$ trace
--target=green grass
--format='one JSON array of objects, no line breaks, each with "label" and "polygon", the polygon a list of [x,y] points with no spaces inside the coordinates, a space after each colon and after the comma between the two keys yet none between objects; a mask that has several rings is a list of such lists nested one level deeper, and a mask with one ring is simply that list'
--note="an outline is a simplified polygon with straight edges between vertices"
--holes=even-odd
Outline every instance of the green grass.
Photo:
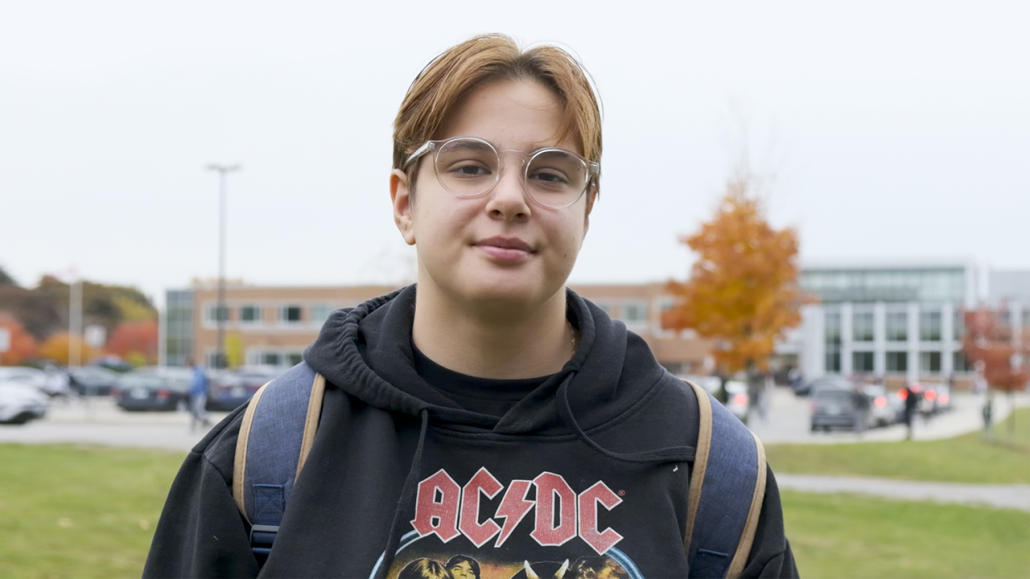
[{"label": "green grass", "polygon": [[[983,441],[979,433],[970,433],[950,439],[930,441],[881,442],[821,445],[779,444],[766,446],[768,460],[775,472],[802,474],[873,476],[899,479],[989,484],[1030,484],[1030,408],[1021,408],[995,429],[996,442]],[[1012,444],[1004,441],[1008,435],[1009,421],[1015,418],[1016,435]]]},{"label": "green grass", "polygon": [[64,577],[139,577],[164,500],[184,456],[178,453],[74,446],[28,446],[0,444],[0,526],[0,577],[35,578]]},{"label": "green grass", "polygon": [[901,578],[1024,578],[1030,576],[1030,513],[924,502],[895,501],[841,494],[825,495],[786,492],[782,494],[786,528],[801,576],[811,578],[867,578],[878,577]]}]

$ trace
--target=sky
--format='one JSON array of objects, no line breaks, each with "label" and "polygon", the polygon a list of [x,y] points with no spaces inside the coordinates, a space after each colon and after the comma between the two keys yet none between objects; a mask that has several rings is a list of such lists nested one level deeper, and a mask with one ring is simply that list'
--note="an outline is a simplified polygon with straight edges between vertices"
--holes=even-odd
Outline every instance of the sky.
[{"label": "sky", "polygon": [[160,305],[165,290],[218,274],[219,180],[207,164],[241,164],[227,182],[227,276],[260,285],[333,285],[405,282],[413,278],[415,256],[393,224],[388,188],[393,117],[411,81],[435,55],[476,34],[501,31],[525,45],[551,42],[571,50],[589,70],[603,101],[604,146],[601,194],[570,283],[637,283],[686,278],[693,257],[679,239],[712,215],[727,178],[743,159],[763,183],[761,193],[773,225],[799,230],[802,263],[921,262],[961,261],[1001,269],[1030,269],[1030,2],[520,2],[516,4],[442,1],[378,3],[237,1],[156,3],[100,2],[0,2],[0,265],[22,285],[34,285],[42,274],[74,272],[91,281],[138,286]]}]

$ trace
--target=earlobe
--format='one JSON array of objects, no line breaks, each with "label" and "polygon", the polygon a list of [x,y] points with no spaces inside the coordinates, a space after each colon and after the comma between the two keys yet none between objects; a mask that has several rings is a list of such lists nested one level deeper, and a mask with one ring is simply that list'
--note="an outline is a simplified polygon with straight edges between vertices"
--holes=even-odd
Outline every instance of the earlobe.
[{"label": "earlobe", "polygon": [[408,178],[404,172],[395,168],[390,175],[390,193],[395,223],[405,241],[409,245],[415,245],[415,238],[411,199]]}]

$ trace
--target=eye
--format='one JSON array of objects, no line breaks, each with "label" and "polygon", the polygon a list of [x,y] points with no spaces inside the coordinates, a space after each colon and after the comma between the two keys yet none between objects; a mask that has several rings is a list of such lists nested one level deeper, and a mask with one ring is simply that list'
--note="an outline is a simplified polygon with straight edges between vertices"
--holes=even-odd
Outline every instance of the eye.
[{"label": "eye", "polygon": [[546,185],[555,186],[564,185],[568,183],[569,181],[565,174],[560,170],[548,168],[541,168],[534,171],[529,177],[532,180]]},{"label": "eye", "polygon": [[446,172],[456,178],[472,178],[488,176],[492,174],[490,168],[480,162],[470,160],[452,164]]}]

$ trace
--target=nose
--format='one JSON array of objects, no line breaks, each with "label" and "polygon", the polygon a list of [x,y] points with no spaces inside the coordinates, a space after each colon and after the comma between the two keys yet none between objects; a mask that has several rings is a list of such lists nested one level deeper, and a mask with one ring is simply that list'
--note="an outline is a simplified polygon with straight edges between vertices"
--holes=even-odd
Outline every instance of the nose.
[{"label": "nose", "polygon": [[485,208],[491,218],[504,221],[519,222],[527,220],[531,214],[531,209],[528,200],[528,194],[522,173],[515,167],[511,167],[510,170],[502,170],[499,180],[491,191]]}]

